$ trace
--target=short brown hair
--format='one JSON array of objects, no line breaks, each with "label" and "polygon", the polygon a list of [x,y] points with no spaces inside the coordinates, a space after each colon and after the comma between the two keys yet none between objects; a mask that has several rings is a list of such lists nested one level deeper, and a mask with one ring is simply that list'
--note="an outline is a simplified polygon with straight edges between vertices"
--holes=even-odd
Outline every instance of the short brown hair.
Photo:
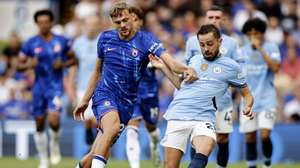
[{"label": "short brown hair", "polygon": [[143,9],[139,9],[141,8],[135,6],[131,6],[129,9],[130,14],[131,13],[133,13],[141,20],[145,19],[144,18],[144,14],[142,10]]},{"label": "short brown hair", "polygon": [[130,7],[126,2],[122,1],[118,1],[118,2],[114,4],[110,10],[110,13],[109,14],[111,18],[116,17],[121,15],[122,11],[127,10],[129,11]]}]

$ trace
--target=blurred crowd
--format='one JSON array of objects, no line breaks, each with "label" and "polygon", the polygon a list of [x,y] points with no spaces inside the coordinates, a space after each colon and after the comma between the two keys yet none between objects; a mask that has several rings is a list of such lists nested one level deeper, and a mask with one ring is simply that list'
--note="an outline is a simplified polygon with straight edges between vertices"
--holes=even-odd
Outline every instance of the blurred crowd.
[{"label": "blurred crowd", "polygon": [[[145,13],[145,28],[157,35],[168,51],[179,60],[185,62],[185,43],[188,37],[196,33],[203,22],[205,11],[214,4],[222,6],[225,10],[222,32],[232,37],[242,46],[247,40],[241,32],[241,28],[247,19],[253,17],[258,17],[268,22],[268,27],[265,36],[266,39],[277,43],[280,49],[282,59],[281,70],[277,75],[274,83],[277,89],[279,104],[277,117],[279,122],[293,122],[300,121],[300,0],[220,0],[218,1],[208,0],[127,0],[143,9]],[[15,119],[19,118],[24,119],[30,118],[31,106],[31,95],[30,91],[34,78],[32,71],[27,71],[23,73],[18,72],[15,67],[17,56],[21,47],[22,41],[27,39],[20,39],[17,32],[12,32],[6,46],[2,51],[0,58],[0,117],[3,118]],[[62,19],[65,23],[57,23],[53,28],[53,32],[64,35],[72,40],[76,40],[84,32],[89,31],[87,26],[85,20],[96,14],[99,18],[99,32],[110,28],[111,24],[108,15],[109,10],[114,0],[74,0],[73,4],[69,9],[67,17]],[[160,111],[163,114],[172,98],[174,88],[168,80],[164,78],[162,74],[158,72],[158,76],[160,83]],[[69,97],[70,102],[77,101],[72,99],[73,95],[68,74],[66,71],[65,82],[66,97]]]}]

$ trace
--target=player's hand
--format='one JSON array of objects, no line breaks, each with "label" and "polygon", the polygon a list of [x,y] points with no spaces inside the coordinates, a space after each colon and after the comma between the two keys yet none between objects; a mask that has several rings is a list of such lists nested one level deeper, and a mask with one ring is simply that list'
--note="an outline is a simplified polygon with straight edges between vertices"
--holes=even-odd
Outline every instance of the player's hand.
[{"label": "player's hand", "polygon": [[252,108],[247,106],[247,107],[244,108],[243,113],[243,114],[251,119],[254,117],[253,113]]},{"label": "player's hand", "polygon": [[163,60],[158,57],[151,54],[150,53],[148,57],[153,67],[160,69],[163,68],[164,64]]},{"label": "player's hand", "polygon": [[63,64],[61,60],[60,59],[56,59],[53,63],[53,66],[54,70],[58,70],[63,68]]},{"label": "player's hand", "polygon": [[198,79],[196,71],[192,68],[188,67],[189,68],[185,71],[183,75],[184,75],[184,81],[188,83],[192,83],[194,81]]},{"label": "player's hand", "polygon": [[75,120],[80,121],[85,119],[84,117],[84,113],[88,106],[88,103],[86,102],[80,102],[76,107],[73,112],[74,121]]},{"label": "player's hand", "polygon": [[38,58],[36,56],[34,59],[33,57],[31,64],[31,68],[35,68],[37,66],[38,62]]}]

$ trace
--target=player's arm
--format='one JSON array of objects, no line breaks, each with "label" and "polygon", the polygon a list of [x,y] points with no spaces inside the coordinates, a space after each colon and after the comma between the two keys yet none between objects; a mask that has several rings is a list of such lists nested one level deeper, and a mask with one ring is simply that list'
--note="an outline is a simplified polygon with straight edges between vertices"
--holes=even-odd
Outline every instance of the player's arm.
[{"label": "player's arm", "polygon": [[94,71],[88,83],[88,86],[82,99],[81,98],[81,102],[77,106],[73,112],[74,119],[79,120],[84,119],[84,115],[83,114],[85,110],[88,106],[90,100],[96,87],[98,82],[101,78],[102,72],[102,65],[103,63],[101,59],[97,59],[96,64],[95,70]]},{"label": "player's arm", "polygon": [[166,65],[167,66],[168,66],[170,70],[178,74],[183,74],[186,82],[190,83],[196,80],[197,80],[197,75],[194,69],[187,66],[187,65],[180,63],[173,58],[169,53],[165,51],[160,56],[160,57]]},{"label": "player's arm", "polygon": [[76,56],[75,57],[75,52],[71,50],[67,52],[66,55],[68,59],[63,64],[64,67],[77,66],[78,66],[78,60]]},{"label": "player's arm", "polygon": [[178,75],[173,73],[165,63],[158,57],[154,56],[151,53],[149,56],[149,60],[150,60],[153,67],[160,69],[171,82],[177,89],[180,89],[180,87],[182,80]]},{"label": "player's arm", "polygon": [[24,71],[28,69],[32,69],[35,68],[38,63],[38,59],[35,57],[28,57],[21,53],[21,55],[20,53],[17,59],[16,70],[19,71]]},{"label": "player's arm", "polygon": [[267,52],[265,52],[263,48],[258,48],[258,52],[259,50],[261,54],[262,54],[263,58],[265,61],[267,65],[272,72],[277,73],[279,71],[280,67],[280,63],[278,61],[271,59],[271,58]]},{"label": "player's arm", "polygon": [[244,100],[245,104],[244,111],[243,109],[243,114],[249,117],[253,117],[251,116],[253,115],[252,108],[254,101],[253,97],[250,90],[247,86],[246,84],[244,87],[243,85],[243,87],[239,89],[242,96]]}]

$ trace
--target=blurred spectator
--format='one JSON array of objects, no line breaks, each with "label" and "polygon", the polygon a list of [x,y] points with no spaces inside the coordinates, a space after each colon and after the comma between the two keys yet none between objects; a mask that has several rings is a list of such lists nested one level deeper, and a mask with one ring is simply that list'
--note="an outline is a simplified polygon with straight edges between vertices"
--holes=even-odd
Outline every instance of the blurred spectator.
[{"label": "blurred spectator", "polygon": [[223,21],[222,26],[221,30],[222,28],[222,33],[223,33],[231,37],[232,37],[241,47],[242,43],[241,37],[236,30],[233,25],[233,21],[232,18],[229,13],[223,12]]},{"label": "blurred spectator", "polygon": [[250,18],[256,18],[256,17],[261,19],[265,21],[267,21],[267,18],[265,14],[261,11],[257,10],[255,4],[250,0],[244,0],[242,1],[245,8],[245,10],[242,10],[238,11],[234,17],[234,26],[239,30],[241,30],[242,27],[246,21]]},{"label": "blurred spectator", "polygon": [[269,20],[267,29],[265,35],[266,40],[274,42],[278,45],[282,44],[284,40],[284,33],[281,27],[280,28],[280,23],[278,18],[274,16],[270,16],[268,20]]},{"label": "blurred spectator", "polygon": [[96,15],[99,14],[101,7],[101,5],[100,0],[80,0],[80,2],[76,5],[75,10],[75,14],[77,18],[82,20],[90,16]]},{"label": "blurred spectator", "polygon": [[295,38],[295,39],[297,43],[298,48],[300,48],[300,14],[297,20],[297,28],[296,29],[292,31],[292,35],[293,37],[297,37],[299,38]]},{"label": "blurred spectator", "polygon": [[297,52],[295,47],[289,47],[287,50],[287,57],[283,62],[281,68],[282,72],[286,74],[294,81],[297,81],[295,80],[300,79],[300,57],[297,56]]},{"label": "blurred spectator", "polygon": [[285,32],[284,41],[280,46],[280,50],[283,61],[287,56],[287,52],[288,48],[296,48],[297,53],[299,54],[299,48],[297,47],[297,43],[294,36],[290,33],[286,33]]},{"label": "blurred spectator", "polygon": [[284,0],[282,1],[281,2],[281,10],[283,14],[283,17],[281,21],[281,24],[284,30],[289,32],[296,28],[296,24],[298,16],[297,17],[299,8],[297,0]]},{"label": "blurred spectator", "polygon": [[286,104],[284,108],[284,114],[288,122],[300,122],[300,83],[298,80],[298,83],[296,85],[293,94],[294,92],[295,97],[294,99]]},{"label": "blurred spectator", "polygon": [[282,16],[280,5],[279,1],[277,0],[264,0],[259,4],[258,8],[259,10],[264,12],[265,13],[267,17],[271,17],[272,16],[278,18],[276,19],[280,19]]},{"label": "blurred spectator", "polygon": [[[16,32],[12,32],[9,37],[8,41],[8,45],[3,49],[3,54],[7,59],[7,68],[11,68],[14,64],[21,48],[21,45],[22,43],[20,38]],[[4,64],[0,65],[3,66],[3,65]],[[4,68],[2,67],[0,67],[0,68]]]}]

